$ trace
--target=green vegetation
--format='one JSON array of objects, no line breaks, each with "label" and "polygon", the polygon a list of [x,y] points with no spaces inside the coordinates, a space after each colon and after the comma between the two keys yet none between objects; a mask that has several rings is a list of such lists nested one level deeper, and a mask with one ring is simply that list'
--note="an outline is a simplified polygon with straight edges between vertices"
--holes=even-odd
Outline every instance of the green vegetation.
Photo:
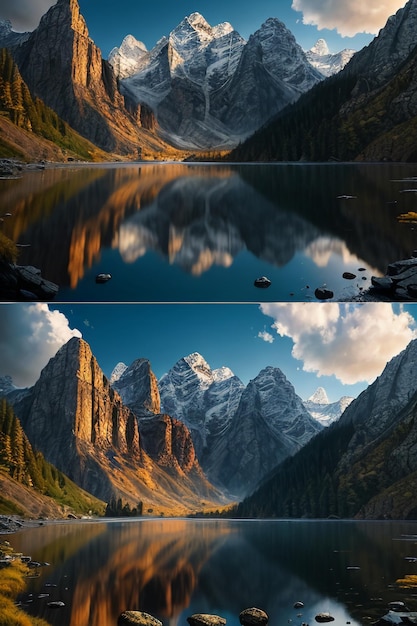
[{"label": "green vegetation", "polygon": [[123,503],[121,498],[117,499],[112,497],[106,507],[105,513],[105,517],[135,517],[142,516],[143,512],[143,502],[139,501],[137,507],[131,508],[129,503]]},{"label": "green vegetation", "polygon": [[0,571],[0,606],[1,626],[49,626],[45,620],[30,616],[23,612],[19,607],[15,605],[15,600],[19,593],[23,592],[25,588],[25,579],[28,569],[14,554],[12,549],[6,541],[0,547],[0,559],[10,558],[10,565],[3,567]]},{"label": "green vegetation", "polygon": [[[77,513],[84,514],[103,515],[104,507],[102,502],[81,489],[66,476],[45,460],[42,454],[34,450],[24,432],[19,420],[15,415],[12,408],[4,399],[0,399],[0,472],[5,472],[17,482],[30,488],[43,495],[51,497],[59,504],[70,508]],[[14,514],[15,510],[7,510],[8,500],[2,497],[0,504],[5,513]]]},{"label": "green vegetation", "polygon": [[[15,126],[54,143],[63,150],[77,156],[82,159],[90,161],[99,156],[100,151],[92,144],[77,133],[54,112],[39,99],[32,96],[17,67],[9,51],[4,47],[0,52],[0,115],[10,120]],[[25,155],[7,142],[0,139],[0,157],[8,158],[12,157],[21,158]]]},{"label": "green vegetation", "polygon": [[18,254],[18,250],[15,244],[12,240],[7,237],[0,231],[0,259],[8,263],[15,263],[17,259]]}]

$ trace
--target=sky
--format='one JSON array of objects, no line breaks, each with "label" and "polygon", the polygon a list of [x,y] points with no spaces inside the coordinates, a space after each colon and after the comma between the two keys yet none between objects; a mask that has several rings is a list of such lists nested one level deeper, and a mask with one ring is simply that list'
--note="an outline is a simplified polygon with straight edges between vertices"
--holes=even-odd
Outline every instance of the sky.
[{"label": "sky", "polygon": [[73,336],[82,337],[88,343],[107,377],[119,361],[129,365],[137,358],[148,358],[158,379],[181,358],[193,352],[199,352],[213,369],[226,365],[246,384],[265,367],[271,365],[280,368],[302,399],[307,399],[320,386],[324,387],[331,402],[345,395],[355,397],[380,375],[387,362],[405,348],[410,341],[417,337],[417,305],[393,305],[389,303],[344,304],[338,303],[217,304],[70,304],[18,303],[0,305],[0,376],[11,375],[15,384],[21,387],[33,385],[50,358]]},{"label": "sky", "polygon": [[[100,48],[105,59],[113,47],[119,46],[125,36],[131,34],[151,49],[159,39],[174,29],[183,18],[193,12],[200,12],[212,26],[227,20],[246,40],[269,17],[275,17],[281,20],[294,35],[298,43],[305,49],[310,49],[319,38],[325,38],[332,53],[347,48],[359,49],[368,44],[385,24],[388,18],[405,4],[404,0],[321,0],[229,0],[161,0],[157,2],[143,2],[136,0],[79,0],[81,11],[86,20],[90,36]],[[0,0],[0,18],[10,20],[14,29],[19,32],[33,30],[38,24],[41,17],[57,0]]]}]

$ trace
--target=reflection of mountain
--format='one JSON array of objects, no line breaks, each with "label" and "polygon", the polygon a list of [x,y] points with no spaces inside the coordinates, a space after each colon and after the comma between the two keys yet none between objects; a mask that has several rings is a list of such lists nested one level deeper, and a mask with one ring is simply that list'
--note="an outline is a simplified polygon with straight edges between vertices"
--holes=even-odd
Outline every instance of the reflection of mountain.
[{"label": "reflection of mountain", "polygon": [[165,185],[152,204],[124,221],[119,231],[119,248],[125,262],[132,262],[151,249],[166,257],[171,264],[176,263],[190,274],[199,275],[215,264],[228,267],[241,250],[248,250],[261,259],[280,267],[289,262],[297,251],[301,251],[319,235],[319,231],[295,213],[283,210],[265,199],[237,175],[226,178],[194,176],[179,177]]},{"label": "reflection of mountain", "polygon": [[60,626],[108,626],[116,623],[120,613],[128,608],[145,611],[161,618],[177,617],[189,604],[196,587],[201,569],[218,547],[233,531],[227,524],[194,523],[184,520],[151,520],[153,521],[130,522],[80,526],[74,523],[71,534],[58,527],[54,529],[54,541],[44,547],[35,556],[43,561],[56,562],[57,547],[61,546],[62,554],[66,553],[66,544],[83,529],[89,536],[89,529],[101,527],[103,532],[92,534],[76,554],[69,553],[54,570],[52,579],[58,584],[59,593],[63,593],[64,585],[68,587],[66,602],[68,609],[66,621],[60,621]]},{"label": "reflection of mountain", "polygon": [[[21,249],[20,263],[40,267],[44,276],[60,285],[75,288],[88,270],[97,263],[105,249],[118,249],[124,261],[130,263],[152,250],[170,264],[176,264],[190,274],[201,275],[215,265],[229,267],[240,253],[247,251],[260,260],[279,267],[288,263],[297,252],[305,252],[321,266],[333,252],[345,261],[355,256],[383,274],[389,262],[407,256],[415,247],[410,230],[395,221],[395,214],[412,210],[410,194],[398,194],[402,184],[391,181],[400,177],[394,166],[270,165],[234,166],[170,164],[159,165],[148,164],[135,166],[103,166],[58,169],[26,174],[20,182],[6,180],[0,191],[0,202],[13,213],[13,218],[4,223],[4,232],[15,240],[32,247]],[[344,193],[353,193],[358,198],[347,202],[336,197]],[[394,199],[398,199],[398,205],[388,205]]]}]

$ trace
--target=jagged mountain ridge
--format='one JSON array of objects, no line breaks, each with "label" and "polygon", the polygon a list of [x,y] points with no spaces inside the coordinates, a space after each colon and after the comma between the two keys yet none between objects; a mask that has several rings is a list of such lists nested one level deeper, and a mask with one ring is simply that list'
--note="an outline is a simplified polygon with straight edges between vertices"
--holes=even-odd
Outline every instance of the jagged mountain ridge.
[{"label": "jagged mountain ridge", "polygon": [[417,493],[417,456],[415,452],[417,441],[416,419],[417,413],[417,380],[415,375],[417,360],[417,340],[413,340],[406,349],[389,362],[380,376],[348,406],[338,422],[332,425],[304,447],[299,453],[276,468],[262,486],[239,506],[239,514],[256,516],[257,507],[261,506],[261,515],[292,517],[326,517],[333,515],[344,517],[391,519],[417,519],[415,497]]},{"label": "jagged mountain ridge", "polygon": [[328,426],[332,423],[338,420],[345,410],[354,399],[353,397],[344,396],[337,401],[332,403],[331,404],[325,391],[322,387],[319,387],[304,403],[305,408],[309,411],[313,418],[320,422],[324,426]]},{"label": "jagged mountain ridge", "polygon": [[114,48],[109,56],[110,63],[121,80],[122,92],[135,103],[146,103],[154,112],[165,136],[178,145],[192,147],[227,147],[247,136],[285,105],[296,100],[301,94],[323,79],[323,75],[311,65],[290,31],[277,18],[270,18],[246,42],[228,22],[211,27],[200,13],[193,13],[182,21],[167,37],[163,37],[150,52],[144,50],[144,46],[130,35],[126,37],[119,48]]},{"label": "jagged mountain ridge", "polygon": [[136,416],[122,401],[119,395],[110,385],[92,354],[89,345],[81,339],[73,338],[59,350],[44,368],[37,383],[12,405],[32,445],[43,452],[45,458],[87,491],[107,502],[114,495],[134,505],[140,500],[164,511],[188,511],[199,506],[201,497],[220,502],[221,496],[206,480],[197,460],[189,432],[181,422],[163,414],[153,414],[147,418],[146,427],[140,427]]},{"label": "jagged mountain ridge", "polygon": [[[158,382],[163,410],[186,424],[192,435],[200,462],[209,479],[217,486],[239,496],[248,493],[279,461],[295,452],[322,428],[309,414],[296,394],[293,387],[278,368],[267,368],[245,387],[229,368],[224,367],[213,370],[199,353],[194,353],[179,360]],[[126,397],[120,386],[124,383],[121,376],[118,388],[122,397]]]},{"label": "jagged mountain ridge", "polygon": [[369,45],[356,53],[342,71],[316,86],[309,92],[303,95],[294,106],[283,111],[228,156],[232,160],[257,160],[326,161],[330,160],[351,161],[403,161],[414,162],[416,158],[415,141],[417,130],[417,108],[415,95],[417,91],[417,52],[416,48],[417,0],[411,0],[388,20],[386,25]]}]

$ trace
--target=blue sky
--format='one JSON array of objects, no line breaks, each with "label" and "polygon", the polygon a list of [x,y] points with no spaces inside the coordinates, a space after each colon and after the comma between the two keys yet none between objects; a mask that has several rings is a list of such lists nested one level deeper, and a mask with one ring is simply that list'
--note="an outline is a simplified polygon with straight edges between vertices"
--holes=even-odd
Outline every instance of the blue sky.
[{"label": "blue sky", "polygon": [[[126,34],[132,34],[150,49],[158,39],[167,34],[186,16],[198,10],[212,25],[228,20],[246,39],[269,17],[278,17],[292,31],[300,45],[305,49],[310,48],[320,36],[326,39],[332,52],[347,48],[359,49],[368,43],[386,23],[387,19],[405,4],[404,0],[369,0],[365,3],[358,0],[259,0],[255,2],[251,0],[192,0],[145,2],[134,0],[79,0],[81,11],[85,18],[91,37],[101,49],[105,58],[113,46],[118,46]],[[0,0],[0,18],[10,19],[14,28],[19,31],[33,30],[41,17],[56,0]]]},{"label": "blue sky", "polygon": [[11,375],[18,386],[32,385],[51,356],[73,335],[82,336],[90,345],[104,372],[108,377],[118,360],[128,364],[141,357],[149,358],[153,370],[158,378],[180,358],[195,351],[201,353],[212,368],[227,366],[246,383],[268,365],[279,367],[294,386],[300,398],[307,399],[320,385],[325,388],[332,402],[344,395],[356,396],[381,373],[387,361],[400,352],[416,335],[417,305],[395,306],[388,303],[350,304],[326,303],[236,304],[52,304],[0,304],[0,375]]}]

